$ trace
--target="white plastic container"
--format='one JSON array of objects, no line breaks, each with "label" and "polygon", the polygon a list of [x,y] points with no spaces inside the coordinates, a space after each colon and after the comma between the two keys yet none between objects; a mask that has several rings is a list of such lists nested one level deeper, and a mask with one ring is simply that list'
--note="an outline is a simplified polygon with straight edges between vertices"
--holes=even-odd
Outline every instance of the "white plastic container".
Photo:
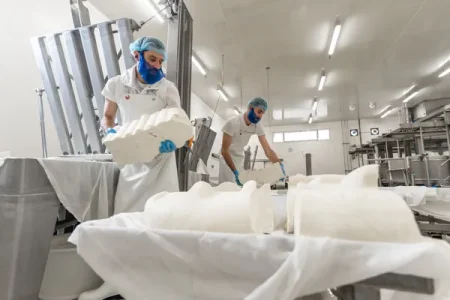
[{"label": "white plastic container", "polygon": [[69,234],[65,234],[53,237],[51,246],[39,295],[40,300],[70,300],[77,299],[81,293],[97,288],[104,282],[96,274],[77,253],[76,246],[68,242]]}]

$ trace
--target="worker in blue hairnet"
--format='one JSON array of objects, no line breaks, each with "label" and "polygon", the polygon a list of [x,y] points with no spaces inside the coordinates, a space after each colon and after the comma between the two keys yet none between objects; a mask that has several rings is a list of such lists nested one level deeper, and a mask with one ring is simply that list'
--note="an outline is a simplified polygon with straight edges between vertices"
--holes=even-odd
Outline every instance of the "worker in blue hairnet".
[{"label": "worker in blue hairnet", "polygon": [[[239,169],[243,169],[244,153],[244,148],[248,143],[252,135],[256,134],[267,158],[273,163],[280,162],[279,158],[270,146],[266,138],[264,128],[260,121],[268,108],[268,104],[265,99],[258,97],[249,101],[247,111],[228,120],[223,127],[223,135],[219,174],[219,183],[227,182],[235,182],[239,185],[242,185],[239,179]],[[286,176],[283,164],[280,163],[284,176]]]},{"label": "worker in blue hairnet", "polygon": [[[136,61],[136,65],[129,69],[123,74],[109,79],[102,93],[105,98],[103,125],[107,134],[115,134],[117,129],[115,122],[118,110],[124,123],[139,119],[145,114],[152,114],[166,108],[175,108],[180,107],[180,96],[175,84],[166,79],[162,67],[163,62],[167,59],[165,46],[159,39],[150,37],[141,37],[130,45],[130,50]],[[178,178],[175,155],[176,146],[172,141],[166,140],[161,143],[159,149],[161,154],[152,161],[147,163],[138,163],[126,165],[120,172],[114,203],[114,213],[143,211],[147,200],[152,196],[163,191],[172,192],[179,192]],[[116,289],[111,285],[106,283],[97,289],[83,293],[78,299],[82,300],[103,299],[116,295]]]},{"label": "worker in blue hairnet", "polygon": [[[107,83],[102,93],[106,98],[104,110],[103,124],[107,133],[112,134],[116,133],[115,122],[118,110],[122,119],[122,124],[140,119],[142,115],[146,114],[150,115],[166,108],[180,108],[180,96],[175,84],[166,79],[162,67],[163,62],[167,59],[165,46],[159,39],[152,37],[142,37],[131,43],[129,48],[136,61],[135,65],[123,74],[110,79]],[[163,191],[174,192],[179,191],[175,154],[176,146],[172,141],[166,140],[161,142],[159,149],[161,154],[152,161],[147,163],[138,163],[127,165],[121,170],[116,195],[114,213],[143,211],[146,201],[155,194]]]}]

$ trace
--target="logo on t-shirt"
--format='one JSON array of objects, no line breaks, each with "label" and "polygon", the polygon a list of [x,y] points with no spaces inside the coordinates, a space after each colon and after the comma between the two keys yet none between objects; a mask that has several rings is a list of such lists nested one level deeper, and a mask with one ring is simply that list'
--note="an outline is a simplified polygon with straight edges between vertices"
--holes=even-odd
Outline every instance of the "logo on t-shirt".
[{"label": "logo on t-shirt", "polygon": [[125,98],[127,100],[129,100],[130,99],[130,95],[126,95]]}]

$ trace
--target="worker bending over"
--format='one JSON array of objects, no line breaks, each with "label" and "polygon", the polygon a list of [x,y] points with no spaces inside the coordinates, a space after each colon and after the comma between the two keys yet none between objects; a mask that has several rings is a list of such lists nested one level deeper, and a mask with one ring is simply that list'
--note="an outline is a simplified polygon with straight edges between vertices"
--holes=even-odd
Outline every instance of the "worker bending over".
[{"label": "worker bending over", "polygon": [[[271,148],[266,138],[264,128],[260,122],[264,114],[268,108],[268,104],[266,100],[259,97],[249,101],[247,111],[228,120],[223,127],[223,137],[221,153],[219,176],[219,183],[235,181],[238,185],[243,186],[239,180],[239,173],[238,169],[243,168],[244,152],[244,148],[248,143],[252,135],[256,134],[267,158],[273,163],[280,162],[279,158]],[[284,176],[286,176],[283,164],[280,163]]]},{"label": "worker bending over", "polygon": [[[134,56],[137,63],[123,74],[110,79],[103,90],[103,94],[106,99],[104,111],[104,126],[107,134],[116,134],[115,121],[118,109],[124,123],[139,119],[145,114],[153,114],[163,109],[180,107],[180,98],[178,90],[174,84],[165,78],[162,68],[162,64],[166,59],[166,52],[164,44],[157,38],[141,37],[130,45],[130,51]],[[143,211],[146,201],[155,194],[163,191],[172,192],[179,191],[175,154],[176,146],[171,140],[164,140],[159,147],[160,153],[153,161],[146,163],[138,163],[127,165],[121,170],[115,200],[114,214],[125,212]]]}]

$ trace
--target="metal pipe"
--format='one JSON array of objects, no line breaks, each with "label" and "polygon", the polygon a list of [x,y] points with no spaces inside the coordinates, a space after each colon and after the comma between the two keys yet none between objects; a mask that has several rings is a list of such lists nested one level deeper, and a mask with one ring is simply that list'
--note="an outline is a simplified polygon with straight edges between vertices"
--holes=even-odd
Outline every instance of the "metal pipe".
[{"label": "metal pipe", "polygon": [[421,127],[419,128],[420,132],[420,139],[421,149],[421,153],[424,157],[426,173],[427,182],[427,186],[431,186],[430,176],[429,171],[429,160],[428,156],[425,152],[425,149],[423,135],[423,128]]},{"label": "metal pipe", "polygon": [[38,88],[34,91],[38,94],[39,100],[39,109],[40,123],[41,133],[42,153],[43,157],[46,158],[48,157],[47,150],[46,132],[45,125],[44,107],[43,104],[43,98],[42,96],[45,89]]},{"label": "metal pipe", "polygon": [[375,158],[373,159],[368,159],[368,161],[390,161],[397,160],[401,160],[401,158]]}]

